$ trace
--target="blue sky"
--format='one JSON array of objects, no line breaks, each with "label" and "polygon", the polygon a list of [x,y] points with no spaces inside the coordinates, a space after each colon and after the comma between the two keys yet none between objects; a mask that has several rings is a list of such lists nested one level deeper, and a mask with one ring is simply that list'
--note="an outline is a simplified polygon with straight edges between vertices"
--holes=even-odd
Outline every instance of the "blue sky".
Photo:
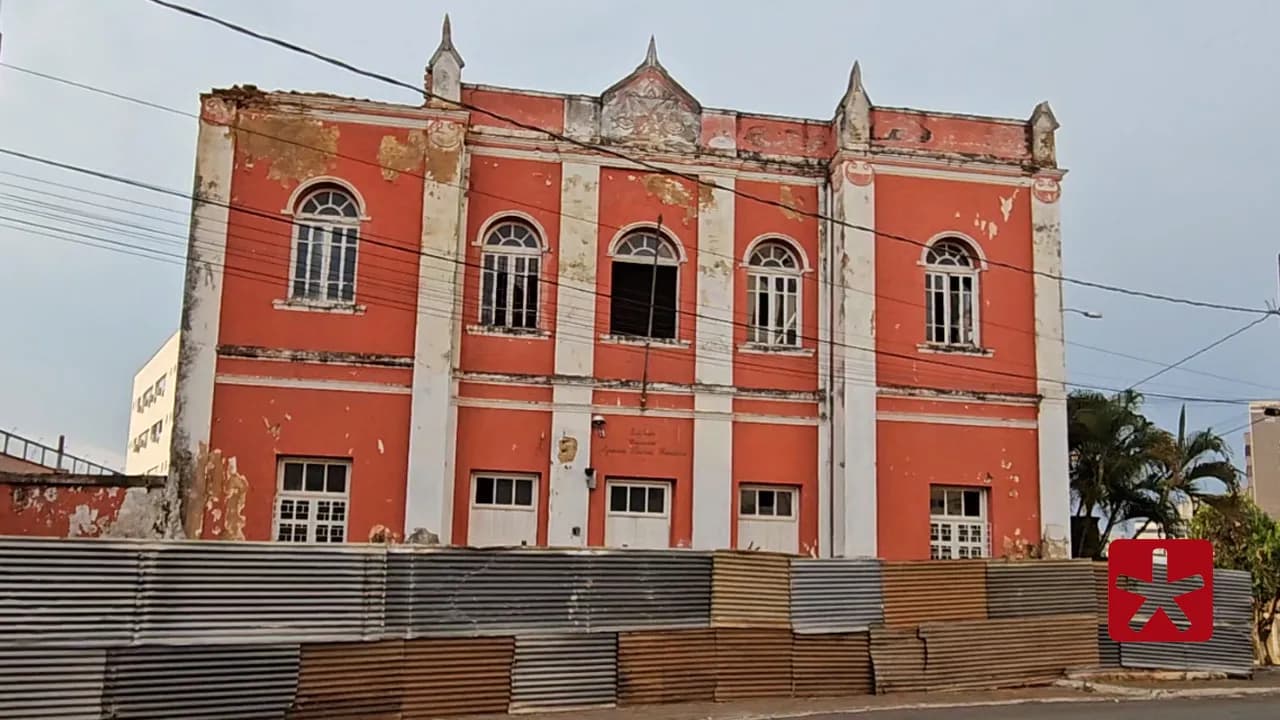
[{"label": "blue sky", "polygon": [[[597,94],[640,62],[651,32],[666,66],[704,105],[819,118],[830,117],[856,58],[876,104],[1019,117],[1049,99],[1060,121],[1058,159],[1069,171],[1062,200],[1066,275],[1127,287],[1257,307],[1277,294],[1277,234],[1267,223],[1280,190],[1277,78],[1280,67],[1271,31],[1280,23],[1280,4],[1262,1],[1212,4],[1168,0],[1154,13],[1150,2],[763,2],[479,2],[275,0],[268,3],[194,2],[189,4],[415,83],[437,42],[441,16],[449,11],[467,82]],[[181,267],[69,244],[0,226],[0,306],[5,308],[0,350],[0,426],[51,441],[65,433],[72,451],[109,463],[123,463],[132,374],[178,325]],[[0,60],[195,112],[200,91],[239,83],[417,103],[410,94],[265,45],[142,1],[11,0],[0,9]],[[183,190],[191,186],[196,121],[75,90],[0,68],[0,145]],[[1104,314],[1100,321],[1067,315],[1068,341],[1170,363],[1250,320],[1244,315],[1196,309],[1068,286],[1066,305]],[[1271,320],[1187,365],[1218,377],[1173,370],[1142,388],[1154,392],[1223,398],[1280,398],[1280,383],[1263,359],[1274,355],[1280,326]],[[1068,348],[1069,376],[1076,382],[1121,387],[1159,368],[1074,345]],[[0,170],[66,183],[184,211],[180,201],[5,158]],[[137,205],[136,222],[158,230],[166,252],[182,253],[178,213]],[[1195,405],[1190,410],[1191,425],[1231,429],[1248,421],[1240,405]],[[68,191],[0,173],[0,218],[11,215],[3,195]],[[1178,403],[1151,398],[1152,417],[1173,424]]]}]

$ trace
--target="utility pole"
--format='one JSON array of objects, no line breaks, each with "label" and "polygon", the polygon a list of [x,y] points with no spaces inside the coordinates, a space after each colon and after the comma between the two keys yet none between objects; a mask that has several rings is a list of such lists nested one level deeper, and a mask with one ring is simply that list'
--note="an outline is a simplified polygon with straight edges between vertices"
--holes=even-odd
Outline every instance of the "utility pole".
[{"label": "utility pole", "polygon": [[647,409],[647,388],[650,350],[652,342],[656,297],[658,262],[662,240],[662,215],[658,214],[653,253],[653,260],[651,268],[651,285],[648,306],[647,328],[642,373],[642,384],[640,398],[640,406],[641,410]]}]

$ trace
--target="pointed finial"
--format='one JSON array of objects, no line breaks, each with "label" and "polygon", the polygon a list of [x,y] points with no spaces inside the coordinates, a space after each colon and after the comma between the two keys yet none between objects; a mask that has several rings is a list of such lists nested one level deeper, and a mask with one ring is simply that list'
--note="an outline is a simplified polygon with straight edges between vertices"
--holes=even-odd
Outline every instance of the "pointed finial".
[{"label": "pointed finial", "polygon": [[451,33],[451,21],[448,13],[445,13],[442,26],[442,45],[447,45],[448,47],[452,47]]},{"label": "pointed finial", "polygon": [[461,85],[461,71],[465,63],[453,44],[450,17],[445,13],[442,25],[440,44],[428,61],[425,80],[427,92],[436,97],[455,102],[460,99]]},{"label": "pointed finial", "polygon": [[1038,103],[1029,119],[1031,142],[1031,153],[1033,161],[1043,167],[1056,167],[1055,132],[1060,126],[1048,102]]},{"label": "pointed finial", "polygon": [[645,66],[656,67],[660,65],[657,54],[655,36],[651,35],[648,45],[644,64]]},{"label": "pointed finial", "polygon": [[850,92],[863,89],[860,65],[859,61],[855,61],[852,67],[850,75],[848,88]]},{"label": "pointed finial", "polygon": [[1046,129],[1057,130],[1060,126],[1047,100],[1043,101],[1036,105],[1031,116],[1030,121],[1033,126],[1040,126]]}]

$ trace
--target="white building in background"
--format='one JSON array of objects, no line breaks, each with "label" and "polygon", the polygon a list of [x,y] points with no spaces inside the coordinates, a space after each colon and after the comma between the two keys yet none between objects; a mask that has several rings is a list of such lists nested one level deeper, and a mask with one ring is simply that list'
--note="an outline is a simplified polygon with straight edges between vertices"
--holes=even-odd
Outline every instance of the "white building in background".
[{"label": "white building in background", "polygon": [[135,375],[132,386],[128,442],[125,470],[126,474],[144,474],[153,475],[168,474],[170,442],[176,393],[179,333],[175,332]]}]

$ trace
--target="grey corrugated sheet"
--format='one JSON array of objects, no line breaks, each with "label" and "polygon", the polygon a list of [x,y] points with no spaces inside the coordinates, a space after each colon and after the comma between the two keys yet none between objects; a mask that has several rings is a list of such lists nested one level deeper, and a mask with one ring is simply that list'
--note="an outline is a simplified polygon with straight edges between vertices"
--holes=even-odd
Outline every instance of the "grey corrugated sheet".
[{"label": "grey corrugated sheet", "polygon": [[795,633],[830,633],[862,630],[883,623],[882,569],[879,560],[847,559],[806,559],[796,558],[791,560],[791,623]]},{"label": "grey corrugated sheet", "polygon": [[144,555],[142,607],[138,636],[139,643],[156,644],[333,641],[381,638],[384,631],[386,568],[385,548],[364,546],[185,542],[165,544]]},{"label": "grey corrugated sheet", "polygon": [[106,651],[83,649],[27,648],[0,649],[0,718],[11,720],[100,720]]},{"label": "grey corrugated sheet", "polygon": [[202,647],[136,647],[108,651],[106,677],[103,693],[103,717],[113,720],[160,720],[183,719],[272,720],[283,718],[297,690],[300,648],[296,645],[252,646],[219,645]]},{"label": "grey corrugated sheet", "polygon": [[517,637],[511,681],[511,712],[516,712],[610,706],[616,704],[617,682],[617,633],[576,633],[555,635],[523,635]]},{"label": "grey corrugated sheet", "polygon": [[1243,624],[1215,627],[1213,639],[1202,643],[1121,643],[1120,648],[1121,665],[1125,668],[1218,671],[1241,676],[1252,674],[1253,667],[1252,628]]},{"label": "grey corrugated sheet", "polygon": [[1107,625],[1098,625],[1098,634],[1099,666],[1103,668],[1119,668],[1121,663],[1120,656],[1120,644],[1111,639]]},{"label": "grey corrugated sheet", "polygon": [[1093,570],[1090,561],[990,561],[987,566],[987,614],[991,619],[1085,613],[1097,615]]},{"label": "grey corrugated sheet", "polygon": [[72,645],[83,648],[126,644],[133,638],[136,600],[139,576],[140,543],[55,539],[3,538],[0,542],[0,644]]},{"label": "grey corrugated sheet", "polygon": [[1214,596],[1215,624],[1252,624],[1253,618],[1252,576],[1249,571],[1219,569],[1214,571]]},{"label": "grey corrugated sheet", "polygon": [[588,623],[591,631],[693,628],[710,627],[712,560],[710,554],[690,551],[648,551],[600,552],[589,555],[584,597],[588,613]]}]

